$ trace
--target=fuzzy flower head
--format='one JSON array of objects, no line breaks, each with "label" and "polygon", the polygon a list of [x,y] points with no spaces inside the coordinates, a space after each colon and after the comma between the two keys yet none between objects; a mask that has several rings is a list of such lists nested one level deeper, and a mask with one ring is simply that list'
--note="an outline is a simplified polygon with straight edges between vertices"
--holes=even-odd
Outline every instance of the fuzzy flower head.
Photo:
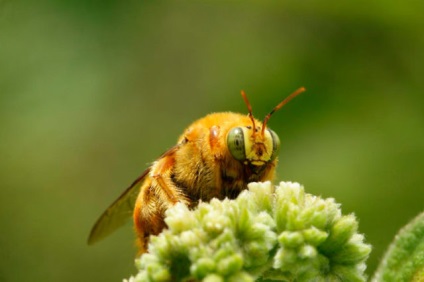
[{"label": "fuzzy flower head", "polygon": [[297,183],[282,182],[275,188],[270,182],[249,184],[248,190],[242,192],[236,200],[226,199],[222,201],[215,199],[208,203],[201,203],[192,211],[182,204],[178,204],[167,211],[165,220],[169,228],[157,236],[152,236],[149,246],[149,253],[143,254],[137,261],[139,272],[135,277],[131,277],[128,281],[203,281],[207,282],[234,281],[365,281],[365,262],[371,250],[370,245],[363,243],[364,237],[357,233],[358,224],[354,215],[342,215],[339,205],[331,198],[325,199],[305,193],[304,188]]}]

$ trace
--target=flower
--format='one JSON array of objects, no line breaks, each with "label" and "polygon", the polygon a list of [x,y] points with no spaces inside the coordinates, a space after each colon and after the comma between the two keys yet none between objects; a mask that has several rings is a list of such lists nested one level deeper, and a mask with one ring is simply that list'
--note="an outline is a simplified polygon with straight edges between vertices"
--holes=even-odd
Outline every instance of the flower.
[{"label": "flower", "polygon": [[358,233],[358,224],[354,214],[342,215],[340,207],[332,198],[325,199],[306,193],[299,183],[281,182],[276,188],[269,182],[263,183],[250,183],[247,190],[243,191],[235,200],[222,200],[214,199],[207,203],[202,202],[195,209],[189,210],[184,204],[177,204],[166,212],[167,229],[157,236],[152,236],[148,248],[149,252],[141,256],[137,261],[139,272],[135,277],[131,277],[129,281],[255,281],[267,280],[276,281],[365,281],[365,264],[372,247],[364,242],[364,236]]}]

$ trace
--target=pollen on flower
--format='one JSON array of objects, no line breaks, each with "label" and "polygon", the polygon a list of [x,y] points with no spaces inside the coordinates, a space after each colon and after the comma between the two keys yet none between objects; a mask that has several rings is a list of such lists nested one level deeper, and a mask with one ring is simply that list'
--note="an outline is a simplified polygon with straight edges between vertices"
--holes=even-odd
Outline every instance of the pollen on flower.
[{"label": "pollen on flower", "polygon": [[296,182],[292,182],[288,181],[289,182],[280,182],[279,186],[281,187],[281,186],[292,189],[300,189],[301,187],[301,185],[300,184]]},{"label": "pollen on flower", "polygon": [[[188,208],[185,204],[181,203],[177,203],[172,209],[168,209],[166,213],[167,217],[166,215],[165,221],[169,228],[173,230],[175,231],[173,232],[182,232],[186,230],[190,230],[197,225],[197,221],[194,217],[194,214],[189,212]],[[169,214],[172,210],[172,216],[169,216]]]}]

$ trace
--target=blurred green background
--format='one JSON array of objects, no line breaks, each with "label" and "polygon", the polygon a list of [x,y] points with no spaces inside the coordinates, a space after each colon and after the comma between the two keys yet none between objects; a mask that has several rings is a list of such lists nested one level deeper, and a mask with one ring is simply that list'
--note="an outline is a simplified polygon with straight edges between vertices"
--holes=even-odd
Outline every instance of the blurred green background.
[{"label": "blurred green background", "polygon": [[261,118],[282,99],[300,86],[306,86],[307,91],[273,116],[269,125],[279,134],[282,144],[277,180],[291,180],[304,184],[308,192],[334,198],[341,203],[344,213],[354,212],[360,220],[360,230],[374,247],[366,272],[371,274],[397,230],[423,209],[424,197],[424,30],[424,1],[274,1],[187,1],[152,3],[141,1],[54,1],[24,2],[0,0],[0,180],[0,281],[119,281],[135,273],[133,233],[130,223],[101,243],[88,248],[86,241],[90,228],[100,214],[152,161],[173,144],[188,124],[210,112],[221,111],[247,112],[239,93],[243,88],[250,98],[256,117]]}]

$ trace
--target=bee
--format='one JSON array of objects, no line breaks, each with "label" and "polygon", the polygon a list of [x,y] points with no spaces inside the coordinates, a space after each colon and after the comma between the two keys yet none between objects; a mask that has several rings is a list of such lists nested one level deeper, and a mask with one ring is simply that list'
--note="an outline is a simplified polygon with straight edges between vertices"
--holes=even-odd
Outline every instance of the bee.
[{"label": "bee", "polygon": [[137,236],[137,243],[140,254],[146,252],[149,236],[159,234],[166,226],[164,219],[165,211],[180,201],[192,209],[201,201],[209,201],[213,198],[223,199],[227,198],[234,199],[246,188],[248,183],[253,182],[272,180],[274,176],[277,163],[280,144],[279,136],[266,125],[273,113],[281,108],[294,97],[303,92],[305,88],[301,87],[290,95],[275,107],[261,122],[253,117],[252,108],[243,90],[241,94],[248,109],[248,115],[228,112],[210,114],[192,123],[179,138],[177,144],[165,152],[130,185],[115,202],[111,204],[95,223],[88,238],[88,243],[92,244],[104,238],[121,226],[133,215],[134,226]]}]

